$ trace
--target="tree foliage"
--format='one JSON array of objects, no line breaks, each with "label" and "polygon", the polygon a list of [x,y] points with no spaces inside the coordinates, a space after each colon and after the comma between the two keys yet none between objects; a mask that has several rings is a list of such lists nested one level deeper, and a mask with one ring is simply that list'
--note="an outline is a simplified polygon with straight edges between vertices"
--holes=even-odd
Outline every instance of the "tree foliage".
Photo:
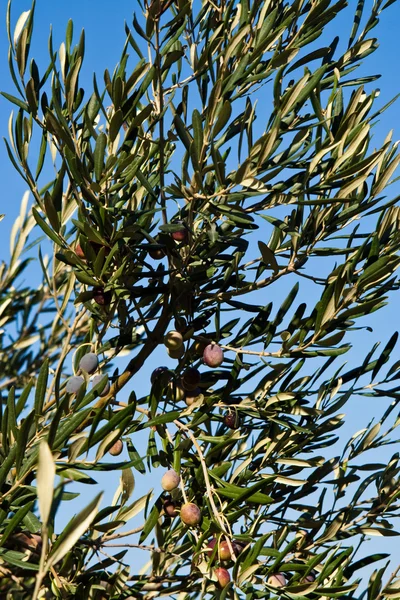
[{"label": "tree foliage", "polygon": [[[75,43],[72,20],[67,24],[65,40],[56,51],[50,33],[48,65],[43,67],[29,57],[34,27],[34,6],[11,25],[11,3],[8,8],[9,68],[16,91],[2,93],[15,106],[9,124],[8,155],[35,200],[31,207],[26,196],[11,234],[11,259],[0,271],[0,388],[2,392],[0,466],[0,591],[10,598],[200,598],[399,598],[400,579],[386,574],[388,554],[370,554],[369,535],[395,536],[394,519],[399,516],[399,453],[386,464],[371,462],[364,454],[396,441],[399,363],[391,360],[397,333],[378,351],[378,342],[349,370],[343,359],[371,313],[384,306],[391,291],[399,289],[399,199],[386,196],[400,159],[390,133],[379,148],[371,148],[371,127],[385,108],[377,105],[376,75],[359,76],[356,69],[378,46],[372,32],[391,1],[358,2],[350,7],[354,20],[349,39],[336,37],[325,46],[326,28],[336,23],[347,6],[346,0],[223,0],[196,2],[155,0],[137,8],[117,68],[81,88],[85,41],[83,32]],[[121,472],[120,484],[109,507],[97,495],[59,532],[53,519],[78,493],[66,489],[71,482],[92,483],[97,471]],[[372,396],[384,403],[383,414],[346,441],[338,434],[346,416],[340,411],[356,396]],[[155,368],[163,342],[174,357],[147,382],[140,375],[149,363]],[[170,468],[179,474],[179,485],[159,494],[153,480]],[[150,561],[144,570],[126,560],[129,539]],[[187,526],[181,506],[188,502],[200,508],[201,523]],[[140,497],[134,489],[134,471],[145,474],[154,490]],[[99,375],[90,387],[92,369],[80,361],[90,351],[100,357]],[[223,350],[223,363],[204,366],[203,349]],[[43,280],[33,289],[27,278],[34,263],[40,265]],[[359,569],[372,564],[375,571],[360,585]],[[140,514],[141,525],[133,530],[129,522]],[[141,380],[134,393],[129,382]],[[125,368],[119,358],[130,354]]]}]

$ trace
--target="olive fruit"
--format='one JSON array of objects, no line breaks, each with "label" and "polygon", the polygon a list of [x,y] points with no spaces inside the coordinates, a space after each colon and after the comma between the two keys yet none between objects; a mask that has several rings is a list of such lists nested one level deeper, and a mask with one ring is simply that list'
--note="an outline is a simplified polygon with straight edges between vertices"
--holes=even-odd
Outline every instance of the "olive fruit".
[{"label": "olive fruit", "polygon": [[286,585],[286,579],[283,573],[277,573],[269,576],[267,581],[268,585],[270,585],[277,588],[285,587]]},{"label": "olive fruit", "polygon": [[212,556],[215,546],[217,542],[217,540],[215,537],[210,540],[209,541],[207,547],[207,554],[210,558]]},{"label": "olive fruit", "polygon": [[159,248],[149,249],[149,256],[154,260],[160,260],[164,258],[165,257],[165,253],[163,249]]},{"label": "olive fruit", "polygon": [[187,405],[187,406],[191,406],[200,396],[202,392],[200,388],[196,388],[195,390],[185,393],[185,401]]},{"label": "olive fruit", "polygon": [[[107,396],[110,391],[111,386],[109,380],[107,379],[104,384],[104,386],[102,390],[99,394],[100,397],[104,397]],[[100,381],[106,376],[99,374],[101,375],[97,375],[93,378],[92,383],[93,387],[100,383]]]},{"label": "olive fruit", "polygon": [[96,303],[101,306],[106,306],[110,304],[111,303],[112,295],[110,291],[105,291],[104,288],[98,287],[97,287],[93,289],[93,298]]},{"label": "olive fruit", "polygon": [[109,450],[109,453],[113,456],[117,456],[121,454],[123,450],[123,443],[119,438],[111,447]]},{"label": "olive fruit", "polygon": [[232,545],[235,556],[238,556],[243,550],[245,546],[246,545],[242,542],[235,540],[233,540]]},{"label": "olive fruit", "polygon": [[180,481],[180,477],[178,473],[177,474],[175,470],[171,469],[170,468],[163,476],[161,480],[161,484],[162,488],[166,491],[171,491],[179,486]]},{"label": "olive fruit", "polygon": [[[219,542],[218,547],[218,551],[216,555],[219,560],[226,561],[231,558],[231,552],[227,541],[224,540]],[[216,538],[212,538],[209,542],[207,548],[207,553],[210,558],[213,553],[216,542]],[[235,547],[232,542],[232,548],[236,555]]]},{"label": "olive fruit", "polygon": [[83,377],[79,376],[73,376],[67,381],[66,388],[66,392],[74,394],[74,393],[78,393],[81,387],[84,383],[84,381]]},{"label": "olive fruit", "polygon": [[183,345],[176,349],[167,349],[167,352],[170,357],[171,358],[176,359],[180,359],[183,355],[185,350]]},{"label": "olive fruit", "polygon": [[225,425],[231,429],[237,429],[239,425],[239,420],[237,414],[234,412],[229,412],[224,415],[224,419],[223,420]]},{"label": "olive fruit", "polygon": [[180,386],[175,384],[171,381],[169,384],[168,388],[168,397],[177,402],[182,401],[185,397],[185,392]]},{"label": "olive fruit", "polygon": [[93,373],[97,370],[99,362],[98,359],[97,355],[95,353],[89,352],[82,357],[79,363],[79,368],[89,374]]},{"label": "olive fruit", "polygon": [[219,586],[222,588],[226,587],[230,582],[231,578],[229,572],[224,568],[220,567],[214,570],[214,572],[217,578]]},{"label": "olive fruit", "polygon": [[213,368],[218,367],[222,364],[224,357],[223,351],[219,345],[215,344],[210,344],[204,349],[203,356],[204,363],[208,366]]},{"label": "olive fruit", "polygon": [[219,556],[220,560],[228,560],[231,558],[231,554],[228,543],[226,541],[222,541],[219,545]]},{"label": "olive fruit", "polygon": [[184,226],[182,225],[181,229],[175,231],[171,234],[173,239],[176,241],[181,242],[186,241],[188,236],[188,233]]},{"label": "olive fruit", "polygon": [[175,330],[170,330],[164,337],[164,345],[170,350],[177,350],[182,347],[183,343],[183,339],[182,334]]},{"label": "olive fruit", "polygon": [[195,390],[198,386],[200,382],[201,377],[200,373],[197,369],[193,368],[187,368],[183,374],[181,379],[182,387],[187,391],[191,391]]},{"label": "olive fruit", "polygon": [[150,380],[152,385],[158,380],[167,383],[167,380],[170,378],[168,373],[169,369],[165,366],[162,366],[155,368],[151,375]]},{"label": "olive fruit", "polygon": [[75,253],[79,258],[84,259],[86,258],[83,250],[80,244],[78,242],[75,247]]},{"label": "olive fruit", "polygon": [[167,499],[167,501],[166,499],[163,506],[164,510],[164,511],[167,516],[172,518],[177,516],[178,514],[177,510],[176,509],[176,504],[171,499]]},{"label": "olive fruit", "polygon": [[201,520],[201,512],[199,508],[196,504],[192,503],[186,503],[182,505],[180,513],[180,517],[183,523],[189,526],[195,526],[199,524]]}]

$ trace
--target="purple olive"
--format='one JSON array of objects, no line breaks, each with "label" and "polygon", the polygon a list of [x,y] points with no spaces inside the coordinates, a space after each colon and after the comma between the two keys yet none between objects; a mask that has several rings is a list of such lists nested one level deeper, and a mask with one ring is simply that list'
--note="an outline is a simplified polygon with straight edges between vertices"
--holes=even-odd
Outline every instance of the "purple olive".
[{"label": "purple olive", "polygon": [[287,582],[285,577],[283,573],[277,573],[269,576],[267,581],[268,585],[270,585],[277,588],[285,587]]},{"label": "purple olive", "polygon": [[239,425],[239,421],[238,416],[235,412],[229,412],[224,415],[224,419],[223,420],[225,425],[231,429],[237,429]]},{"label": "purple olive", "polygon": [[95,353],[89,352],[82,357],[79,364],[79,368],[89,374],[93,373],[97,370],[99,362],[98,359],[97,355]]},{"label": "purple olive", "polygon": [[[108,379],[104,382],[104,386],[100,394],[98,395],[101,397],[107,396],[110,390],[110,383]],[[93,387],[97,385],[105,376],[103,375],[96,375],[93,379],[92,383]]]},{"label": "purple olive", "polygon": [[153,248],[155,249],[150,249],[149,252],[150,257],[154,260],[160,260],[164,258],[165,257],[165,253],[163,249],[161,248]]},{"label": "purple olive", "polygon": [[168,382],[171,377],[169,373],[169,369],[165,366],[160,366],[155,369],[152,373],[150,379],[152,386],[156,381],[160,381],[164,384],[168,383]]},{"label": "purple olive", "polygon": [[223,588],[227,586],[231,580],[229,572],[225,568],[221,567],[220,567],[214,570],[214,572],[217,578],[220,587]]},{"label": "purple olive", "polygon": [[213,555],[214,549],[217,542],[217,539],[214,537],[209,540],[209,541],[207,545],[207,554],[210,558]]},{"label": "purple olive", "polygon": [[187,240],[188,234],[187,230],[182,226],[182,228],[172,233],[172,237],[175,241],[182,242]]},{"label": "purple olive", "polygon": [[111,291],[105,291],[104,288],[97,287],[93,289],[93,298],[96,303],[101,306],[106,306],[110,304],[112,299],[112,295]]},{"label": "purple olive", "polygon": [[196,368],[190,367],[183,373],[181,380],[182,387],[187,391],[191,391],[195,390],[198,386],[200,382],[201,377],[200,373]]},{"label": "purple olive", "polygon": [[192,503],[186,503],[181,507],[180,516],[183,523],[189,526],[195,526],[199,524],[201,520],[201,512],[199,508],[196,504]]},{"label": "purple olive", "polygon": [[78,242],[75,247],[75,254],[80,258],[83,260],[86,258],[83,250],[80,244]]},{"label": "purple olive", "polygon": [[177,316],[174,322],[175,331],[176,330],[181,333],[184,333],[187,329],[187,322],[184,316]]},{"label": "purple olive", "polygon": [[79,376],[73,376],[67,381],[66,388],[66,392],[69,393],[78,393],[84,383],[84,381],[83,377]]},{"label": "purple olive", "polygon": [[165,501],[163,506],[165,514],[169,517],[173,518],[179,515],[176,509],[176,503],[170,499],[165,500]]},{"label": "purple olive", "polygon": [[224,356],[223,351],[219,345],[215,344],[209,344],[204,350],[203,354],[203,358],[204,362],[207,366],[215,368],[220,366],[224,360]]}]

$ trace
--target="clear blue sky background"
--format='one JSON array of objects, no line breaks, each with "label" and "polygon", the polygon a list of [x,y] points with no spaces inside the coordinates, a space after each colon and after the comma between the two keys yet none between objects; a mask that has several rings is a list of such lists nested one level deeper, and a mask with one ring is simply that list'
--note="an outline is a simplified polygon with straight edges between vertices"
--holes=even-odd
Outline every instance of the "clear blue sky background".
[{"label": "clear blue sky background", "polygon": [[[81,85],[88,88],[87,97],[91,94],[92,72],[96,72],[100,81],[105,67],[112,71],[119,58],[125,38],[124,29],[124,19],[130,24],[133,10],[140,12],[138,2],[123,0],[116,2],[77,0],[55,2],[47,0],[37,0],[34,38],[31,53],[42,67],[48,63],[47,42],[50,23],[53,27],[54,47],[58,48],[64,37],[66,24],[70,17],[74,20],[75,42],[82,28],[86,29],[86,52]],[[369,85],[367,89],[379,87],[382,92],[377,104],[382,105],[400,91],[400,81],[398,75],[398,30],[400,22],[400,3],[398,2],[384,13],[380,24],[372,34],[378,37],[380,46],[377,52],[367,58],[360,73],[379,73],[383,76],[378,82]],[[27,188],[8,160],[4,145],[0,143],[0,213],[6,213],[6,217],[1,224],[0,247],[0,259],[8,260],[9,252],[8,234],[19,211],[20,199]],[[364,350],[371,347],[375,341],[381,340],[384,345],[398,324],[398,293],[387,308],[371,316],[367,323],[375,329],[373,333],[355,333],[355,349],[347,359],[350,367],[356,364],[357,358],[364,355]],[[348,407],[346,424],[342,431],[343,439],[347,440],[350,435],[366,426],[371,418],[381,416],[383,400],[377,405],[374,399],[355,399]],[[399,101],[380,117],[375,129],[376,147],[380,144],[390,129],[394,130],[393,139],[400,139]],[[8,75],[7,54],[8,46],[5,27],[5,3],[3,3],[0,32],[0,89],[14,94],[13,85]],[[317,43],[323,45],[329,43],[335,34],[349,36],[356,0],[350,0],[348,9],[335,23],[328,36]],[[113,496],[119,475],[108,474],[98,477],[100,487],[107,490],[104,504]],[[374,538],[371,543],[375,551],[394,551],[400,542],[395,538]],[[11,105],[0,96],[0,135],[7,137],[7,126]],[[143,482],[139,476],[135,496],[140,496],[153,486],[158,490],[158,474],[152,474],[153,480],[150,484],[148,478]],[[22,0],[13,0],[13,24],[21,12],[30,8],[30,3]],[[385,461],[398,448],[390,447],[387,451],[378,452],[373,462]],[[94,488],[85,488],[84,499],[73,505],[77,510],[82,502],[86,502],[96,494]],[[400,192],[400,184],[394,184],[389,191],[390,197]],[[154,361],[141,376],[142,382],[149,375]],[[65,522],[66,514],[59,518],[59,527]],[[398,348],[393,355],[393,360],[400,358]],[[396,529],[400,529],[400,524],[395,524]],[[132,558],[139,558],[134,552]],[[161,364],[166,362],[163,356]]]}]

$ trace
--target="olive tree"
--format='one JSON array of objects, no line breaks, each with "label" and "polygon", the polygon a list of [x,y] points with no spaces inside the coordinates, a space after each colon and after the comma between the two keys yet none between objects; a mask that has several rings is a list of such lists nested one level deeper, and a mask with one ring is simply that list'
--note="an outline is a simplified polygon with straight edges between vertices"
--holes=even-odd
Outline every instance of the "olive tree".
[{"label": "olive tree", "polygon": [[[388,569],[388,554],[375,554],[370,535],[394,536],[399,509],[399,453],[382,464],[370,456],[397,440],[400,364],[391,358],[398,334],[376,343],[345,365],[345,358],[373,313],[382,308],[399,285],[399,201],[387,192],[400,160],[390,133],[377,149],[371,145],[371,126],[386,107],[377,100],[376,75],[359,75],[359,66],[379,45],[371,33],[394,0],[351,3],[341,0],[205,0],[191,3],[186,0],[139,1],[116,68],[82,87],[85,34],[75,39],[71,20],[61,45],[49,37],[49,64],[41,65],[29,56],[34,27],[34,6],[16,19],[8,5],[9,67],[15,89],[2,91],[13,107],[6,144],[9,158],[29,190],[11,234],[11,258],[0,270],[0,387],[2,395],[0,463],[0,591],[3,598],[212,598],[399,598],[400,579]],[[90,484],[102,470],[120,477],[112,504],[82,494],[81,509],[61,531],[55,516],[68,511],[76,483]],[[368,395],[380,400],[375,420],[346,440],[340,432],[348,402]],[[328,30],[347,14],[350,35],[327,40]],[[41,285],[30,285],[33,266],[40,266]],[[142,563],[127,560],[132,544],[143,557]],[[135,475],[146,483],[145,496],[134,489]],[[366,579],[359,574],[364,567],[370,568]]]}]

